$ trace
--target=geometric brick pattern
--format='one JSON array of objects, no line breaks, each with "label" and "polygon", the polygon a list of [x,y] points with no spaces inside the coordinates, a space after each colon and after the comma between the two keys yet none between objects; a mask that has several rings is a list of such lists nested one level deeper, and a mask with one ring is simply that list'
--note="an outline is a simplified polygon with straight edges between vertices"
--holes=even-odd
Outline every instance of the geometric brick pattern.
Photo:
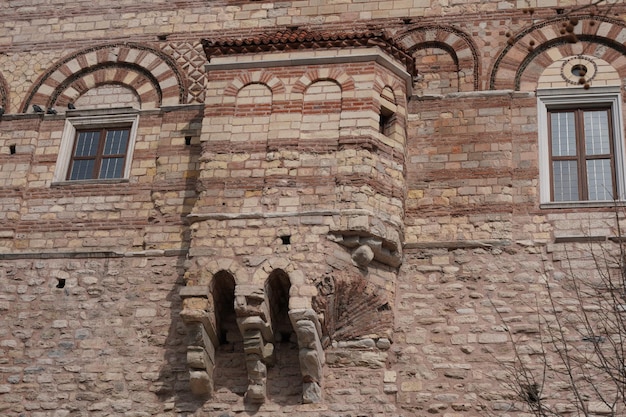
[{"label": "geometric brick pattern", "polygon": [[442,49],[450,55],[456,64],[459,71],[471,76],[472,84],[474,89],[478,91],[479,69],[478,51],[476,47],[469,36],[456,28],[436,25],[432,26],[413,27],[406,31],[399,34],[394,37],[394,41],[408,53],[413,54],[417,51],[424,48],[437,48]]},{"label": "geometric brick pattern", "polygon": [[526,91],[531,91],[535,89],[539,78],[545,69],[554,62],[565,57],[582,54],[593,56],[603,59],[612,65],[622,78],[626,77],[626,48],[623,43],[626,39],[626,24],[603,16],[581,16],[575,31],[578,41],[574,43],[569,43],[565,35],[559,35],[563,23],[567,21],[566,17],[555,18],[530,27],[512,36],[506,46],[496,60],[490,78],[490,89],[510,89]]},{"label": "geometric brick pattern", "polygon": [[201,42],[173,42],[163,46],[163,51],[172,57],[185,74],[189,82],[187,92],[187,103],[205,103],[207,77],[204,67],[207,62],[202,46]]},{"label": "geometric brick pattern", "polygon": [[65,104],[69,101],[74,101],[90,88],[111,84],[125,85],[135,91],[141,100],[142,108],[156,108],[162,105],[184,104],[187,98],[185,81],[175,63],[170,57],[159,51],[136,44],[123,43],[97,46],[76,52],[60,61],[38,78],[21,107],[21,112],[27,113],[32,103],[47,107]]}]

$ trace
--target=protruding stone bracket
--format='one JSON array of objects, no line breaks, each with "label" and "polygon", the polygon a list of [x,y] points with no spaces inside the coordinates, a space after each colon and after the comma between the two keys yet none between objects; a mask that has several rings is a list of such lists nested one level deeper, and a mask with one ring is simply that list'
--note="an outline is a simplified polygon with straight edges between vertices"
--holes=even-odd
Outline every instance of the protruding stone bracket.
[{"label": "protruding stone bracket", "polygon": [[319,403],[322,399],[322,387],[323,366],[325,362],[325,356],[321,343],[322,329],[316,312],[311,309],[293,309],[289,311],[290,320],[297,336],[299,348],[299,356],[300,366],[303,378],[303,403]]},{"label": "protruding stone bracket", "polygon": [[193,393],[197,395],[210,395],[213,390],[213,372],[215,361],[215,347],[219,345],[215,324],[215,320],[209,300],[209,294],[208,287],[202,286],[192,286],[188,287],[182,287],[179,294],[183,301],[183,308],[180,314],[187,329],[187,362],[189,367],[190,387]]},{"label": "protruding stone bracket", "polygon": [[330,239],[352,250],[352,259],[357,266],[362,267],[366,267],[374,259],[379,262],[395,268],[400,266],[402,259],[401,251],[394,248],[400,248],[395,244],[377,236],[367,235],[339,234],[330,235]]},{"label": "protruding stone bracket", "polygon": [[245,356],[248,375],[248,387],[245,398],[252,403],[264,403],[267,396],[266,388],[267,382],[267,365],[273,365],[274,359],[274,347],[273,343],[274,338],[267,298],[264,289],[257,286],[247,285],[238,285],[235,290],[235,312],[237,316],[237,323],[243,338]]}]

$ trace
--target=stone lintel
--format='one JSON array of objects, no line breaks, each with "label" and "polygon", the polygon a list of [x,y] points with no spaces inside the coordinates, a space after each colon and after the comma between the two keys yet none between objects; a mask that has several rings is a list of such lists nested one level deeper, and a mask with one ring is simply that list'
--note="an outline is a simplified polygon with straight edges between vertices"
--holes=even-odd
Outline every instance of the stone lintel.
[{"label": "stone lintel", "polygon": [[209,290],[208,286],[186,286],[180,288],[179,295],[182,299],[194,297],[209,298]]}]

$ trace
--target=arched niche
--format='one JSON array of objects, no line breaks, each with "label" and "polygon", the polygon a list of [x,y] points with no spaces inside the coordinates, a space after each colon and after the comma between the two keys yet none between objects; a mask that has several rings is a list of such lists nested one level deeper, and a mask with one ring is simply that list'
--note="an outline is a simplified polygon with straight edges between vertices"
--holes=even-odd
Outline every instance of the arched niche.
[{"label": "arched niche", "polygon": [[626,46],[618,39],[626,39],[626,26],[623,22],[603,16],[580,16],[578,24],[575,29],[576,37],[576,42],[570,42],[567,36],[562,36],[560,32],[563,22],[567,21],[567,17],[560,17],[534,25],[510,37],[506,45],[497,57],[490,75],[490,89],[511,89],[523,91],[534,91],[537,87],[538,78],[555,62],[569,56],[583,55],[595,57],[607,62],[614,68],[622,79],[626,77]]},{"label": "arched niche", "polygon": [[164,105],[173,105],[184,104],[188,95],[186,82],[174,60],[163,52],[138,44],[124,43],[97,46],[76,52],[62,59],[41,75],[30,90],[21,106],[21,112],[28,112],[32,104],[37,104],[43,107],[64,107],[68,103],[76,100],[90,89],[109,84],[123,85],[135,91],[139,97],[143,108],[157,108]]},{"label": "arched niche", "polygon": [[232,275],[225,271],[219,271],[214,277],[211,283],[211,293],[215,318],[216,330],[220,344],[232,343],[241,341],[241,335],[237,327],[236,318],[234,307],[235,297],[235,281]]},{"label": "arched niche", "polygon": [[234,113],[231,124],[231,141],[266,141],[268,136],[270,121],[270,117],[272,113],[272,91],[267,85],[260,83],[253,83],[243,86],[237,93],[235,99],[235,104]]},{"label": "arched niche", "polygon": [[342,100],[341,102],[342,94],[340,85],[332,80],[318,80],[310,85],[304,93],[303,100],[301,131],[301,139],[308,140],[324,141],[331,140],[337,141],[339,136],[339,129],[341,114]]},{"label": "arched niche", "polygon": [[75,98],[64,94],[64,96],[68,98],[57,102],[58,105],[65,106],[72,102],[77,109],[99,109],[121,107],[130,107],[138,109],[142,108],[140,98],[134,90],[124,85],[110,84],[103,84],[87,90],[84,94],[79,95]]},{"label": "arched niche", "polygon": [[277,269],[270,274],[265,284],[265,291],[267,295],[271,317],[275,338],[277,342],[289,342],[294,332],[293,327],[289,318],[289,295],[291,287],[289,276],[282,269]]},{"label": "arched niche", "polygon": [[444,78],[451,79],[453,87],[456,83],[458,91],[470,91],[479,89],[479,64],[477,48],[470,36],[456,28],[444,25],[433,25],[423,26],[415,25],[407,28],[407,30],[395,36],[395,41],[404,48],[417,60],[416,66],[420,74],[428,75],[425,79],[436,80],[436,74],[430,66],[439,66],[442,70],[440,76],[447,72]]}]

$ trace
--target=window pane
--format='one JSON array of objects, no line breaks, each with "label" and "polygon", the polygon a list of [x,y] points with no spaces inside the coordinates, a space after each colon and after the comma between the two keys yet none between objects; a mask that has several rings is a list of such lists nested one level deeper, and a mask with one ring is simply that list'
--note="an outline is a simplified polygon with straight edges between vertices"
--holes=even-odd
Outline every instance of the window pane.
[{"label": "window pane", "polygon": [[578,176],[577,161],[553,161],[553,177],[554,201],[575,201],[579,200],[578,189]]},{"label": "window pane", "polygon": [[591,155],[610,154],[609,125],[607,111],[584,111],[584,126],[585,140],[586,154]]},{"label": "window pane", "polygon": [[124,158],[106,158],[102,160],[99,177],[100,179],[115,178],[121,178],[124,162]]},{"label": "window pane", "polygon": [[79,132],[78,134],[74,156],[82,157],[83,156],[92,156],[96,155],[98,149],[99,137],[99,132]]},{"label": "window pane", "polygon": [[574,112],[553,112],[550,117],[551,121],[551,130],[552,152],[552,156],[572,156],[576,155],[576,138]]},{"label": "window pane", "polygon": [[74,160],[73,162],[69,179],[74,180],[93,179],[94,160]]},{"label": "window pane", "polygon": [[587,166],[588,188],[589,200],[612,200],[613,188],[611,168],[611,163],[610,159],[595,159],[587,161]]},{"label": "window pane", "polygon": [[129,135],[129,130],[111,130],[107,132],[103,155],[112,155],[125,154],[127,146]]}]

